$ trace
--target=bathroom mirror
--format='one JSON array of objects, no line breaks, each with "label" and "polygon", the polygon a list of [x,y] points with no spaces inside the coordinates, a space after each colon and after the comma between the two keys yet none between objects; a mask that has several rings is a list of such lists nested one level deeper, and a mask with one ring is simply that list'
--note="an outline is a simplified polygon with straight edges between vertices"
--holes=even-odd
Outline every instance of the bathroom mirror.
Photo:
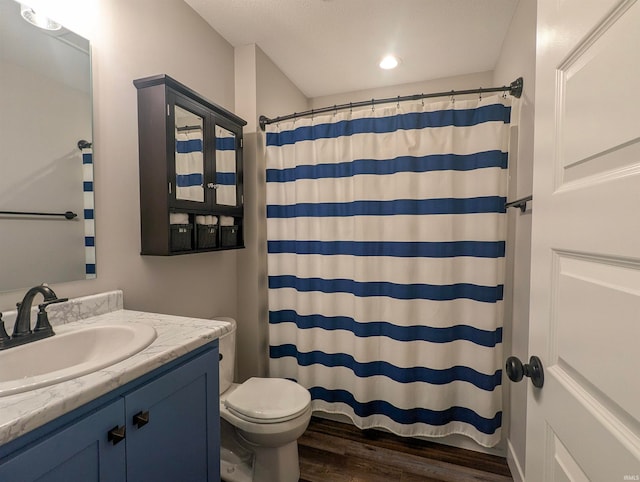
[{"label": "bathroom mirror", "polygon": [[0,0],[0,283],[0,292],[21,289],[43,282],[56,283],[95,277],[95,249],[93,185],[91,69],[89,41],[64,28],[48,31],[30,24],[21,17],[21,5],[13,0]]}]

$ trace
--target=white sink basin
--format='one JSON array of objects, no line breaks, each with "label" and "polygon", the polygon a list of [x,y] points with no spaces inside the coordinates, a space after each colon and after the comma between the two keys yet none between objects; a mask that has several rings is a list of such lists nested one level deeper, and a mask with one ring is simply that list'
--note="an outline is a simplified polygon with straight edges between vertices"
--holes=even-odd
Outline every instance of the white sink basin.
[{"label": "white sink basin", "polygon": [[24,345],[0,351],[0,397],[31,390],[58,383],[93,372],[121,361],[143,350],[155,340],[156,332],[154,328],[144,324],[124,323],[119,324],[62,326],[54,328],[56,334],[51,337]]}]

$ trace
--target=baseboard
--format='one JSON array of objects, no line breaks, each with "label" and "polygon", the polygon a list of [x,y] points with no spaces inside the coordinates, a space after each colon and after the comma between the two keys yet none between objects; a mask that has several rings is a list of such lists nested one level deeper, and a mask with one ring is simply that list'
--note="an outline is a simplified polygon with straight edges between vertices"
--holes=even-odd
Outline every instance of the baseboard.
[{"label": "baseboard", "polygon": [[507,438],[507,463],[511,472],[514,482],[525,482],[524,473],[520,464],[518,460],[515,455],[515,452],[511,443]]},{"label": "baseboard", "polygon": [[[496,447],[491,448],[481,446],[469,438],[461,435],[451,435],[443,437],[415,437],[418,439],[446,445],[501,457],[505,457],[504,440],[499,443]],[[353,425],[352,419],[342,414],[328,413],[320,411],[313,411],[313,417],[322,418],[351,425]]]}]

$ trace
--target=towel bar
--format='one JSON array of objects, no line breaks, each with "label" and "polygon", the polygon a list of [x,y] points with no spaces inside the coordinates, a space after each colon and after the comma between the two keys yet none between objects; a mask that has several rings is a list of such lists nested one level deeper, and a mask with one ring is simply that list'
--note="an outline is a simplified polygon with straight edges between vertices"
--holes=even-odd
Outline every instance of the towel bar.
[{"label": "towel bar", "polygon": [[64,217],[69,220],[76,218],[77,214],[71,211],[67,211],[63,213],[55,213],[33,212],[27,212],[5,211],[0,211],[0,215],[5,215],[28,216],[60,216]]}]

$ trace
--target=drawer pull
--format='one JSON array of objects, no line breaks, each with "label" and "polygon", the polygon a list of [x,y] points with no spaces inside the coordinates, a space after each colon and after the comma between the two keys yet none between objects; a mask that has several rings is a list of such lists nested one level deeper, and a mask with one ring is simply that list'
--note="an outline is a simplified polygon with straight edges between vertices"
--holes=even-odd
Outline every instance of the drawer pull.
[{"label": "drawer pull", "polygon": [[138,427],[136,428],[140,428],[149,423],[149,412],[147,411],[141,411],[139,412],[133,416],[133,423]]},{"label": "drawer pull", "polygon": [[112,442],[113,446],[125,439],[126,433],[126,427],[124,426],[120,427],[116,426],[108,432],[108,441]]}]

